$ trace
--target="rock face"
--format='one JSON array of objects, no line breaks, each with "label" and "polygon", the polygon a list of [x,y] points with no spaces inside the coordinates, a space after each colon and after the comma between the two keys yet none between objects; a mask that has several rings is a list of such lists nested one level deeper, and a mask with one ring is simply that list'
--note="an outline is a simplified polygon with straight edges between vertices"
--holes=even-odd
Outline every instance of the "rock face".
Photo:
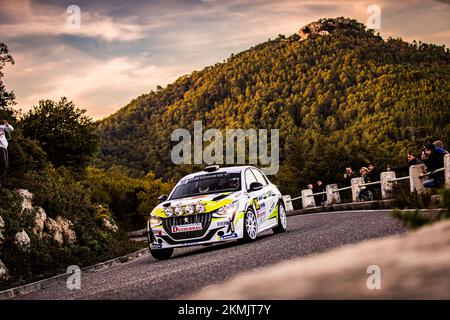
[{"label": "rock face", "polygon": [[[34,234],[41,238],[44,237],[49,237],[51,238],[61,245],[62,245],[66,239],[68,244],[73,244],[76,240],[76,233],[72,230],[73,226],[71,221],[61,216],[58,216],[54,219],[48,217],[44,209],[40,207],[34,207],[32,202],[34,195],[26,189],[19,189],[15,191],[22,197],[22,212],[25,210],[34,210],[36,211],[34,219],[35,225],[32,230]],[[30,237],[23,230],[17,234],[15,240],[18,245],[26,250],[29,248]],[[2,229],[0,224],[0,244],[1,242],[1,231]]]},{"label": "rock face", "polygon": [[44,210],[44,209],[39,207],[37,210],[34,221],[35,223],[35,227],[33,228],[33,232],[38,236],[39,236],[41,239],[43,230],[44,230],[45,222],[47,220],[47,216]]},{"label": "rock face", "polygon": [[8,270],[2,261],[0,259],[0,281],[3,281],[8,279],[9,277],[9,272]]},{"label": "rock face", "polygon": [[111,213],[110,215],[109,209],[101,205],[97,205],[96,219],[100,222],[102,227],[107,230],[114,233],[118,231],[119,229],[117,225],[115,224],[111,218]]},{"label": "rock face", "polygon": [[107,219],[105,218],[101,218],[101,222],[103,227],[104,228],[112,232],[117,232],[119,228],[118,227],[116,224],[112,223]]},{"label": "rock face", "polygon": [[23,230],[15,234],[15,243],[20,249],[24,251],[28,251],[30,247],[31,241],[31,240],[28,235],[24,230]]},{"label": "rock face", "polygon": [[318,35],[322,36],[331,34],[340,31],[350,32],[355,31],[359,32],[363,30],[364,26],[360,23],[355,20],[350,19],[340,17],[342,18],[328,19],[322,19],[316,22],[313,22],[303,27],[297,32],[300,37],[300,41],[304,40],[308,38],[312,35]]},{"label": "rock face", "polygon": [[16,191],[22,198],[22,212],[27,209],[33,209],[32,201],[34,196],[32,193],[27,190],[23,189],[17,189]]},{"label": "rock face", "polygon": [[0,218],[0,245],[2,245],[5,239],[3,233],[5,229],[5,223],[1,215]]},{"label": "rock face", "polygon": [[61,216],[57,216],[56,219],[48,218],[45,221],[45,225],[44,230],[50,235],[53,240],[57,242],[61,245],[64,243],[65,238],[70,245],[76,241],[76,234],[72,229],[73,225],[71,221]]}]

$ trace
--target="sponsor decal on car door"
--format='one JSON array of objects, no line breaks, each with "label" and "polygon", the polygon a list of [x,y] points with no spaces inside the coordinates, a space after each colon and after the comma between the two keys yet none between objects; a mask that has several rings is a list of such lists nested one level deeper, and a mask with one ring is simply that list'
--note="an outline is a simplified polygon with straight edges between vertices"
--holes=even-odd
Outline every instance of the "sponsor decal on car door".
[{"label": "sponsor decal on car door", "polygon": [[265,209],[265,204],[263,200],[262,194],[262,190],[265,188],[258,190],[250,192],[249,190],[251,183],[256,182],[258,182],[255,176],[252,172],[251,169],[246,169],[245,174],[246,186],[248,194],[251,200],[252,207],[254,208],[255,212],[258,222],[258,227],[259,229],[264,225],[266,212]]},{"label": "sponsor decal on car door", "polygon": [[254,197],[256,203],[258,203],[258,208],[260,208],[256,210],[256,214],[259,228],[263,228],[264,227],[266,222],[267,216],[266,200],[264,197],[262,192],[261,192],[263,189],[257,192],[260,194],[255,198]]},{"label": "sponsor decal on car door", "polygon": [[256,169],[251,169],[258,182],[259,182],[265,186],[261,191],[261,202],[264,203],[264,218],[260,219],[264,221],[264,228],[268,223],[272,223],[272,221],[269,221],[271,215],[275,208],[276,203],[276,195],[273,191],[272,186],[268,182],[267,178],[265,177],[263,173]]}]

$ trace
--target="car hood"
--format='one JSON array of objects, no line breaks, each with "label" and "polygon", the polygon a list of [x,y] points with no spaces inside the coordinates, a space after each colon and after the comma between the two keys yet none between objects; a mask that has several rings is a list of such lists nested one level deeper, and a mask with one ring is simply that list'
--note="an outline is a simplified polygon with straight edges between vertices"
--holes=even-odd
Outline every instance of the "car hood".
[{"label": "car hood", "polygon": [[166,217],[166,215],[163,210],[168,207],[174,208],[180,206],[194,205],[201,203],[205,206],[205,213],[213,211],[238,199],[242,195],[242,191],[237,191],[233,192],[217,193],[201,195],[171,200],[163,202],[153,209],[152,214],[161,217]]}]

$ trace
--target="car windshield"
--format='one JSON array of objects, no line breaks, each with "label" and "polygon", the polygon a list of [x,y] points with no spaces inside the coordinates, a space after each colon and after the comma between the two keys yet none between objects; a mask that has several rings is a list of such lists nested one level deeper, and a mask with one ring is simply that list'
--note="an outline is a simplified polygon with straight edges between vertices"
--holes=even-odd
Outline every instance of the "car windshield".
[{"label": "car windshield", "polygon": [[171,199],[176,199],[199,195],[226,192],[232,192],[240,190],[241,184],[240,173],[233,173],[221,172],[219,173],[205,174],[181,181],[179,185],[175,189],[170,198]]}]

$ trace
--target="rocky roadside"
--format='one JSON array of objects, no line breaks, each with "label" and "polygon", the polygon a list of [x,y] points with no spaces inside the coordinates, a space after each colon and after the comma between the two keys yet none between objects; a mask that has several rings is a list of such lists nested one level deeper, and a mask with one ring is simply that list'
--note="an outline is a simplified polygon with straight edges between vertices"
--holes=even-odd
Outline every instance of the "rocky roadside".
[{"label": "rocky roadside", "polygon": [[[21,206],[20,215],[30,212],[34,215],[33,220],[34,225],[32,232],[40,239],[44,238],[54,240],[59,246],[66,245],[70,245],[76,243],[77,239],[77,235],[73,229],[73,223],[68,219],[59,215],[53,218],[48,217],[44,209],[33,205],[33,194],[27,190],[23,189],[18,189],[14,191],[21,197]],[[0,214],[0,282],[8,280],[9,276],[8,266],[1,260],[2,247],[6,245],[4,232],[7,226],[2,216]],[[23,228],[14,235],[14,244],[20,251],[27,252],[30,248],[31,240],[29,235]],[[117,232],[118,228],[116,224],[100,215],[100,219],[104,228],[113,232]],[[100,214],[102,208],[99,208]],[[17,219],[23,218],[18,216]]]}]

